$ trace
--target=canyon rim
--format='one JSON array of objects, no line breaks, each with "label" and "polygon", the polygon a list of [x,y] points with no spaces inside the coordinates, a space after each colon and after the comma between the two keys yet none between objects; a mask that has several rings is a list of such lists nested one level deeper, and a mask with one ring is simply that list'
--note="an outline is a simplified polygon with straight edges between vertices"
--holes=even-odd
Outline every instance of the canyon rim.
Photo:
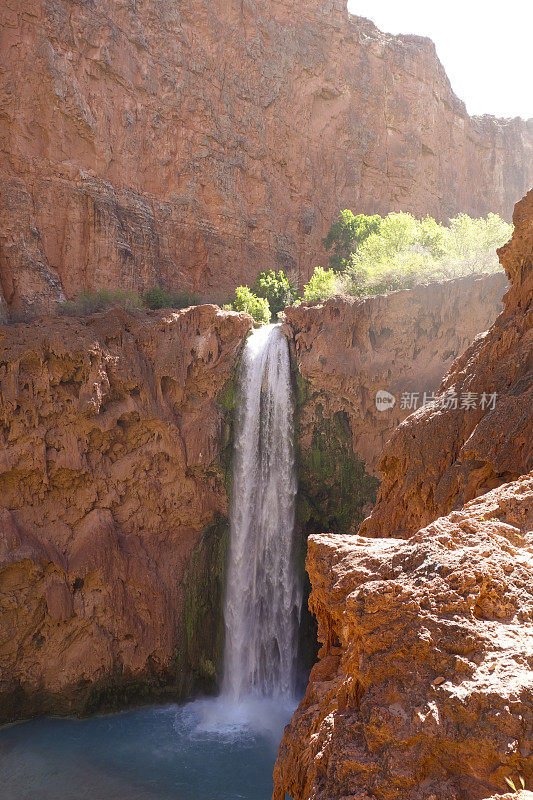
[{"label": "canyon rim", "polygon": [[1,193],[0,283],[4,306],[30,314],[82,289],[121,287],[139,291],[156,284],[191,289],[216,302],[225,302],[237,284],[252,283],[260,268],[289,269],[302,285],[323,256],[321,240],[340,208],[356,208],[367,214],[399,210],[446,219],[461,211],[477,217],[491,211],[510,219],[514,203],[533,185],[533,121],[469,118],[464,105],[455,95],[430,39],[383,34],[370,21],[348,14],[344,0],[265,0],[195,0],[191,2],[137,3],[8,0],[2,4],[0,189]]}]

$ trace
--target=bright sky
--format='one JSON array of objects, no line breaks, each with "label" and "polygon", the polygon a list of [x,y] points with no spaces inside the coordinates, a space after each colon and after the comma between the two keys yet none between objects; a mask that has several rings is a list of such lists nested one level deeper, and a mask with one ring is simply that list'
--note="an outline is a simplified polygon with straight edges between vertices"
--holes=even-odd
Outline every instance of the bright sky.
[{"label": "bright sky", "polygon": [[533,0],[443,0],[348,0],[348,9],[351,13],[371,19],[382,31],[393,33],[408,33],[428,36],[434,41],[438,55],[447,73],[454,91],[465,103],[470,114],[492,114],[503,117],[533,117]]}]

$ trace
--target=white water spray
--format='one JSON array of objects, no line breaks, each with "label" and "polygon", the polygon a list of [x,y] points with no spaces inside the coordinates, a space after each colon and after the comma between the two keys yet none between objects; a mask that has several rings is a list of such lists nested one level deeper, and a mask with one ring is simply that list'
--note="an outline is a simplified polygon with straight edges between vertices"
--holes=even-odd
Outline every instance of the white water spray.
[{"label": "white water spray", "polygon": [[240,374],[240,397],[236,425],[230,529],[230,550],[224,613],[226,632],[222,697],[235,703],[251,696],[269,698],[290,698],[294,692],[295,670],[301,591],[293,560],[294,507],[296,491],[293,436],[293,411],[288,344],[278,325],[269,325],[255,330],[248,339],[244,350]]}]

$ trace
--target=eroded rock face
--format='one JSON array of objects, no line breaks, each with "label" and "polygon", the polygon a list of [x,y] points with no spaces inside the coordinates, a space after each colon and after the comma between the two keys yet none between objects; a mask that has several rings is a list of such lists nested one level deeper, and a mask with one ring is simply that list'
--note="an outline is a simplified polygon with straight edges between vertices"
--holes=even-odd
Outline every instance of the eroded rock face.
[{"label": "eroded rock face", "polygon": [[319,622],[319,640],[324,643],[305,696],[282,740],[275,772],[275,800],[282,800],[287,792],[293,800],[348,798],[390,800],[478,800],[506,790],[505,777],[523,776],[528,787],[533,777],[533,687],[531,667],[533,656],[533,475],[496,489],[426,527],[408,540],[388,539],[369,540],[362,536],[315,535],[309,541],[308,568],[313,588],[309,602]]},{"label": "eroded rock face", "polygon": [[524,777],[527,789],[533,781],[533,476],[531,469],[531,305],[533,237],[533,195],[532,191],[514,208],[515,235],[499,254],[511,283],[504,310],[493,325],[454,364],[440,388],[497,393],[495,409],[442,408],[438,403],[413,414],[399,426],[388,443],[381,463],[384,479],[376,507],[356,536],[317,535],[310,538],[307,566],[313,588],[309,602],[317,617],[322,648],[305,696],[284,734],[275,769],[275,800],[289,794],[293,800],[348,798],[352,800],[479,800],[506,794],[505,778]]},{"label": "eroded rock face", "polygon": [[81,290],[102,287],[142,290],[159,283],[175,289],[190,288],[219,301],[239,283],[253,281],[260,268],[287,268],[303,281],[324,257],[321,240],[340,207],[374,213],[400,209],[445,218],[462,210],[478,216],[494,210],[509,218],[513,204],[533,181],[533,121],[469,118],[462,102],[456,98],[429,39],[382,34],[369,21],[348,15],[344,0],[261,0],[194,0],[188,3],[23,1],[7,0],[1,10],[2,129],[0,149],[0,282],[5,304],[28,313]]},{"label": "eroded rock face", "polygon": [[[338,532],[354,531],[363,518],[362,509],[374,501],[377,482],[369,479],[375,473],[386,443],[396,428],[410,413],[411,401],[421,404],[435,392],[454,359],[472,343],[478,333],[489,329],[502,307],[501,299],[508,285],[505,276],[501,273],[488,276],[470,276],[370,298],[335,297],[319,306],[297,306],[286,309],[286,330],[293,347],[295,360],[301,377],[297,418],[299,447],[301,454],[300,472],[301,490],[309,495],[311,507],[302,511],[313,516],[312,533],[331,528]],[[375,397],[380,390],[388,391],[396,400],[392,407],[378,408]]]},{"label": "eroded rock face", "polygon": [[488,332],[479,336],[456,362],[440,388],[440,393],[451,392],[460,398],[465,393],[496,395],[495,402],[471,409],[444,407],[437,401],[416,412],[393,433],[380,465],[382,480],[378,505],[369,519],[363,524],[362,534],[375,536],[392,535],[405,536],[478,495],[527,472],[533,467],[533,438],[532,434],[533,400],[533,189],[517,205],[513,216],[515,232],[510,242],[498,252],[512,286],[505,297],[505,308]]},{"label": "eroded rock face", "polygon": [[231,378],[252,318],[207,305],[176,312],[154,312],[134,317],[116,309],[81,320],[56,318],[1,328],[0,405],[0,721],[38,712],[84,712],[169,692],[181,697],[195,683],[213,681],[224,569],[224,526],[227,498],[220,454],[228,440],[220,399],[231,404]]}]

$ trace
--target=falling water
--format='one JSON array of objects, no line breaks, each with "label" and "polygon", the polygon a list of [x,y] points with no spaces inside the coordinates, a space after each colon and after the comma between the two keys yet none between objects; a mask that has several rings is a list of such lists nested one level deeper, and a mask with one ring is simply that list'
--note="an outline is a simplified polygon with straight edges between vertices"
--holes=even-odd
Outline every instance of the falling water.
[{"label": "falling water", "polygon": [[226,630],[222,695],[236,702],[250,696],[278,698],[290,697],[294,691],[295,661],[301,590],[293,562],[294,505],[296,490],[293,438],[293,413],[288,344],[278,325],[269,325],[255,330],[246,342],[240,373],[240,397],[235,439],[229,563],[224,614]]},{"label": "falling water", "polygon": [[184,800],[194,798],[264,800],[272,793],[272,769],[283,728],[295,708],[294,687],[295,659],[301,590],[293,565],[294,504],[296,488],[293,445],[293,419],[288,344],[278,325],[257,329],[246,342],[240,374],[240,396],[235,443],[229,563],[225,608],[226,640],[222,696],[199,699],[183,707],[163,706],[86,720],[37,720],[0,731],[0,783],[11,799],[24,800],[32,792],[44,800],[76,800],[81,784],[93,796],[165,799],[178,796]]}]

